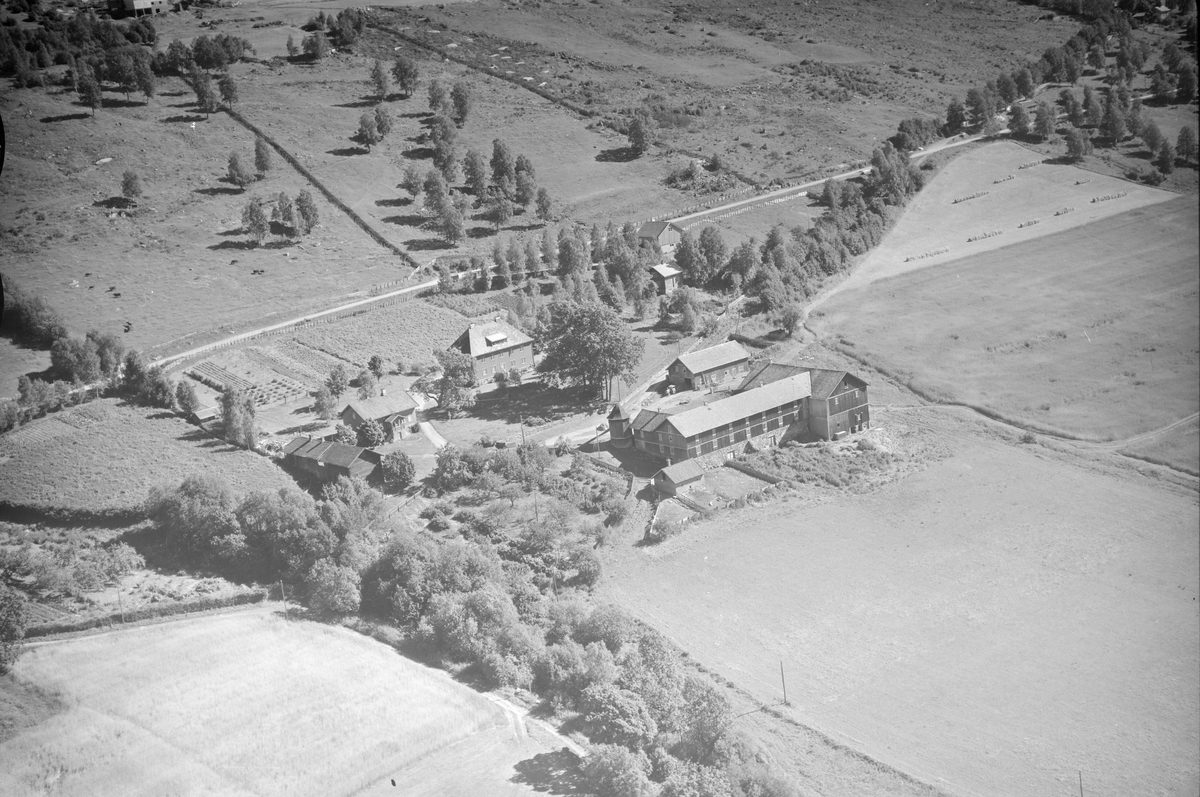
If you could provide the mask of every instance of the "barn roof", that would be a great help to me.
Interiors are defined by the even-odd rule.
[[[669,226],[669,222],[647,222],[640,227],[638,233],[638,238],[652,238],[657,239]]]
[[[768,360],[753,366],[745,379],[740,383],[734,392],[740,392],[761,386],[811,370],[806,366],[787,363],[776,363]]]
[[[346,407],[354,410],[362,419],[379,419],[398,414],[408,414],[417,408],[417,403],[402,390],[369,398],[365,400],[359,399],[348,403]]]
[[[695,459],[688,459],[661,469],[659,473],[677,486],[703,477],[703,470]]]
[[[532,338],[512,325],[497,317],[491,321],[471,324],[451,346],[474,357],[505,350],[532,342]]]
[[[283,452],[286,455],[293,454],[304,447],[313,443],[315,439],[305,436],[298,436],[292,440],[284,447]]]
[[[718,427],[740,421],[750,416],[811,395],[811,383],[808,373],[803,373],[677,414],[669,417],[670,424],[684,437],[690,437],[710,431]]]
[[[284,453],[299,458],[317,461],[347,468],[365,453],[366,449],[341,443],[327,441],[301,436],[290,441],[284,449]]]
[[[719,345],[682,355],[676,360],[686,367],[690,373],[696,374],[702,373],[731,364],[748,360],[750,355],[737,341],[730,341]]]
[[[671,416],[665,413],[653,410],[645,409],[640,411],[631,424],[631,428],[638,431],[651,432],[655,430],[660,424]]]
[[[365,449],[358,447],[332,441],[320,457],[320,461],[333,465],[348,468],[361,456]]]
[[[864,380],[846,371],[840,370],[818,369],[811,369],[812,389],[813,398],[821,400],[827,399],[831,396],[843,379],[847,377],[864,389],[868,384]]]
[[[662,278],[665,279],[681,274],[681,270],[664,263],[653,266],[650,270]]]

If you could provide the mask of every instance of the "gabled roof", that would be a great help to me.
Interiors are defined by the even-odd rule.
[[[284,447],[283,452],[286,455],[293,454],[298,450],[314,442],[313,438],[311,438],[304,436],[298,436],[292,440]]]
[[[688,459],[669,466],[660,470],[656,476],[660,474],[665,477],[674,484],[681,484],[703,477],[703,470],[695,459]]]
[[[650,270],[663,279],[669,279],[670,277],[677,276],[683,272],[679,269],[664,263],[653,266]]]
[[[645,223],[638,229],[638,238],[653,238],[657,240],[662,233],[670,227],[679,228],[668,222],[663,222],[649,222]]]
[[[750,416],[811,395],[811,385],[809,374],[804,373],[698,407],[669,417],[670,424],[684,437],[690,437],[708,432],[720,426],[740,421]]]
[[[348,468],[362,455],[365,449],[358,447],[336,442],[332,442],[322,454],[320,460],[328,464]]]
[[[644,409],[640,411],[631,424],[631,428],[635,430],[647,432],[652,432],[664,421],[670,417],[668,414],[654,410]]]
[[[618,403],[613,405],[613,407],[607,417],[610,419],[626,420],[630,417],[626,410]]]
[[[735,363],[748,360],[750,355],[737,341],[730,341],[722,344],[680,356],[676,361],[681,363],[693,374],[698,374]]]
[[[810,369],[812,384],[812,395],[814,399],[824,400],[830,397],[844,378],[848,377],[863,387],[866,387],[867,383],[859,377],[842,370],[816,369]]]
[[[745,379],[740,383],[734,392],[740,392],[761,386],[811,370],[806,366],[787,363],[776,363],[768,360],[753,366]]]
[[[374,396],[365,400],[357,399],[348,403],[346,407],[354,410],[363,419],[379,419],[398,414],[408,414],[417,408],[416,402],[403,390],[379,396]]]
[[[491,321],[473,324],[454,341],[451,347],[475,357],[482,355],[505,350],[532,342],[532,338],[512,325],[497,318]],[[492,338],[493,344],[489,345],[488,337]],[[495,342],[502,336],[501,342]]]
[[[337,442],[326,441],[302,436],[295,438],[286,445],[283,452],[298,458],[306,459],[348,468],[365,453],[366,449]]]

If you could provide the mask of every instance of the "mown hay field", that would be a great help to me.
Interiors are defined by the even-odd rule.
[[[42,645],[28,650],[15,669],[17,679],[61,695],[68,709],[0,745],[0,792],[9,795],[163,795],[349,795],[396,781],[407,794],[406,772],[430,756],[438,760],[451,783],[465,787],[464,794],[533,794],[531,787],[507,782],[517,761],[546,749],[519,735],[502,709],[438,671],[414,663],[383,644],[341,628],[283,619],[267,610],[248,610]],[[420,788],[437,785],[436,774],[422,771]]]
[[[1041,162],[1045,156],[1010,142],[997,142],[968,149],[944,165],[929,184],[917,194],[884,240],[869,253],[837,290],[842,292],[880,279],[963,259],[1084,225],[1135,209],[1173,199],[1177,195],[1063,164]],[[1091,199],[1123,192],[1126,196],[1095,203]],[[967,242],[971,238],[998,231],[1002,234]],[[1056,217],[1055,213],[1067,208],[1074,210]],[[987,194],[955,202],[982,192]],[[1020,227],[1037,219],[1037,224]],[[1022,170],[1021,165],[1037,163]]]
[[[1081,770],[1087,794],[1195,795],[1200,784],[1200,627],[1197,623],[1200,555],[1195,539],[1200,516],[1192,487],[1140,475],[1124,460],[1121,469],[1067,461],[1045,448],[997,440],[990,426],[955,408],[930,407],[878,412],[874,431],[910,450],[929,449],[924,469],[866,493],[827,490],[822,497],[795,493],[691,525],[680,536],[654,548],[614,547],[606,554],[604,593],[680,643],[691,655],[768,705],[779,702],[781,661],[791,706],[778,710],[900,770],[956,795],[1065,795],[1076,793]],[[853,795],[889,793],[833,779],[828,765],[813,757],[802,765],[808,793]]]
[[[47,416],[0,436],[0,499],[16,504],[84,511],[132,508],[142,503],[152,485],[178,483],[191,474],[217,475],[240,489],[274,489],[295,484],[271,459],[239,449],[212,437],[173,413],[130,406],[115,399],[101,399]]]
[[[810,324],[819,335],[932,397],[982,406],[1028,426],[1099,440],[1118,440],[1158,428],[1194,413],[1200,405],[1200,325],[1195,310],[1200,282],[1196,197],[1181,197],[1167,204],[1155,204],[1048,236],[838,293],[821,305]]]
[[[372,355],[378,354],[393,368],[398,360],[432,362],[434,349],[444,349],[469,327],[470,321],[462,315],[420,300],[414,300],[326,324],[318,324],[298,332],[293,339],[303,347],[324,353],[364,368]],[[290,347],[288,352],[296,356]]]

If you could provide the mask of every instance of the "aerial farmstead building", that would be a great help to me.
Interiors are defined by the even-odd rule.
[[[519,371],[527,371],[534,366],[532,338],[520,330],[497,317],[491,322],[473,323],[451,344],[451,348],[467,353],[475,360],[476,382],[481,383],[495,379],[497,374],[515,369]]]
[[[652,487],[661,495],[676,495],[680,488],[700,480],[703,476],[703,470],[697,461],[692,458],[661,469],[652,478]]]
[[[368,420],[376,420],[382,424],[385,434],[385,442],[391,442],[406,437],[409,428],[414,424],[417,403],[402,390],[391,394],[386,393],[363,400],[355,400],[348,403],[340,414],[343,423],[355,431]]]
[[[639,244],[644,241],[657,244],[661,251],[672,251],[680,240],[683,230],[674,223],[657,221],[644,223],[638,231]]]
[[[666,295],[670,293],[680,286],[680,279],[682,271],[670,265],[664,263],[653,266],[650,270],[650,276],[657,286],[659,295]]]
[[[731,396],[677,413],[643,409],[630,421],[624,410],[616,406],[609,415],[610,433],[614,446],[626,447],[631,433],[633,447],[673,464],[722,451],[729,454],[777,445],[786,438],[832,440],[870,427],[866,382],[847,372],[775,363],[756,366]]]
[[[380,455],[369,449],[299,435],[284,447],[284,462],[326,482],[331,482],[341,477],[370,479],[381,461]]]
[[[749,369],[750,354],[736,340],[683,355],[668,366],[668,383],[680,389],[698,389],[735,380],[742,381]]]

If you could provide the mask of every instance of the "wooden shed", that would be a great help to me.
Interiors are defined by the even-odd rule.
[[[677,495],[680,488],[699,481],[703,476],[703,470],[696,460],[689,459],[661,469],[652,478],[652,486],[660,494],[672,496]]]

